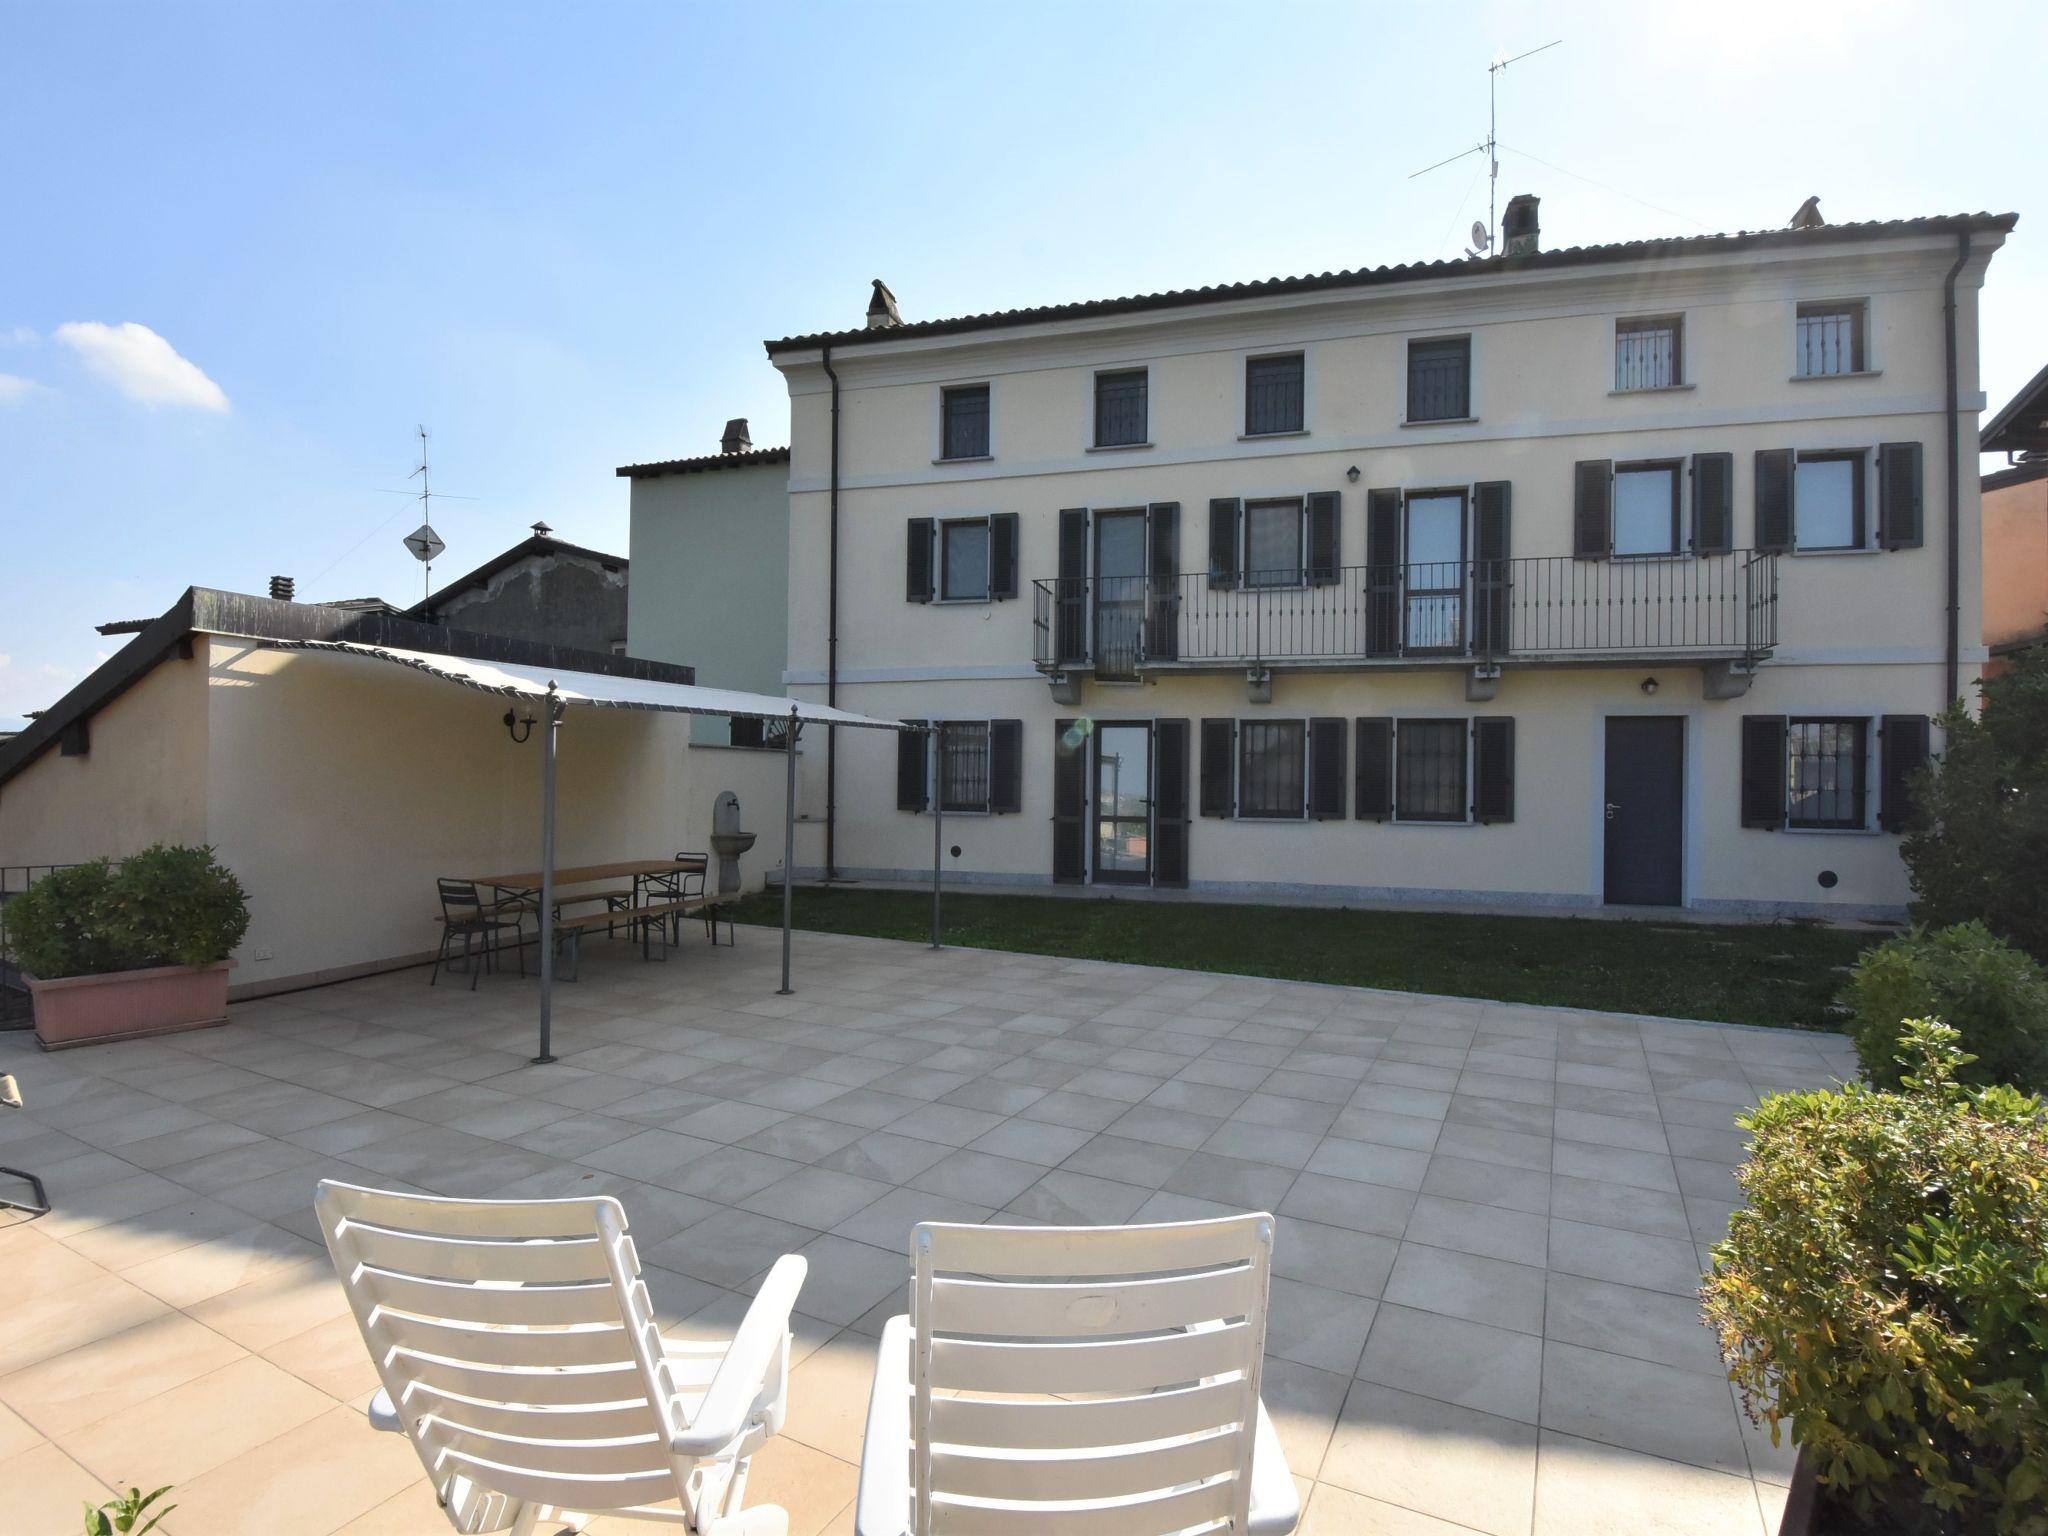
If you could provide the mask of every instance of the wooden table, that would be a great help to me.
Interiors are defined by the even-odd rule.
[[[608,911],[573,923],[568,932],[580,937],[581,928],[606,921],[636,924],[642,928],[643,959],[647,949],[647,924],[653,920],[642,897],[643,882],[671,876],[708,874],[708,856],[627,861],[557,868],[554,874],[554,912],[559,926],[562,906],[572,902],[605,899]],[[539,898],[543,873],[535,870],[465,877],[476,886],[493,889],[507,902]],[[608,891],[585,893],[563,892],[561,886],[586,885],[629,878],[632,882],[627,908],[610,907],[610,900],[624,892]],[[680,911],[681,902],[669,904]],[[669,888],[680,897],[680,888]]]

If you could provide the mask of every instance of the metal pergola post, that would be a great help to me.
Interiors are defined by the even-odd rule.
[[[931,949],[941,949],[941,880],[943,833],[944,766],[942,749],[939,745],[943,734],[935,727],[930,734],[934,744],[933,759],[933,786],[932,805],[934,834],[932,880],[932,918]]]
[[[777,995],[792,995],[791,974],[791,951],[795,817],[797,786],[797,749],[800,730],[796,707],[792,704],[785,745],[786,759],[785,847],[782,884],[782,960],[781,985]]]
[[[551,1053],[551,1017],[554,974],[554,888],[558,731],[566,707],[555,695],[552,681],[545,702],[545,728],[542,758],[542,824],[539,928],[540,938],[540,1005],[539,1050],[533,1064],[551,1064],[558,1059]]]

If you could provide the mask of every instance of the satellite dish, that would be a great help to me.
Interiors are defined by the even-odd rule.
[[[1470,237],[1472,246],[1476,252],[1484,252],[1490,247],[1491,238],[1486,226],[1483,222],[1475,220],[1471,226]]]
[[[431,563],[445,548],[445,544],[430,524],[423,523],[419,528],[404,537],[403,543],[416,559],[424,563]]]

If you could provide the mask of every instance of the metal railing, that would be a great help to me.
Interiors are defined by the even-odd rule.
[[[1583,560],[1567,556],[1346,567],[1305,578],[1301,570],[1247,572],[1221,581],[1203,572],[1168,577],[1056,578],[1034,581],[1034,656],[1041,670],[1091,668],[1098,677],[1131,677],[1142,667],[1282,662],[1363,663],[1425,659],[1594,658],[1617,656],[1691,656],[1754,660],[1771,650],[1777,639],[1777,555],[1744,550],[1715,555]]]

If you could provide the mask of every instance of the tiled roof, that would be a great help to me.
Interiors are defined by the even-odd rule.
[[[1490,276],[1509,272],[1637,260],[1652,257],[1678,257],[1966,231],[2010,231],[2019,215],[1978,213],[1906,219],[1651,240],[1549,250],[1526,256],[1496,256],[1311,274],[1099,300],[1017,309],[870,329],[865,328],[788,337],[763,343],[770,356],[829,345],[836,347],[1192,306],[1251,298],[1449,278]]]
[[[689,458],[617,467],[616,476],[630,478],[651,478],[664,475],[698,473],[727,469],[788,462],[791,450],[787,447],[773,447],[736,453],[722,453]]]
[[[2044,366],[1983,428],[1980,435],[1980,450],[1987,452],[2019,452],[2048,450],[2048,366]]]

